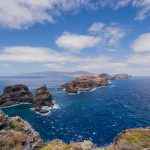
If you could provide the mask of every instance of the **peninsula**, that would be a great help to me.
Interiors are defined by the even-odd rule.
[[[85,75],[78,77],[71,81],[62,85],[61,88],[68,93],[76,93],[84,91],[89,91],[93,89],[98,87],[107,86],[110,82],[110,81],[114,80],[118,80],[129,79],[130,76],[126,74],[121,74],[111,75],[103,73],[104,74],[89,75]]]

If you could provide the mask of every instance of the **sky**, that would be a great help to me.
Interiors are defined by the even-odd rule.
[[[4,1],[0,1],[0,75],[11,75],[36,72],[51,71],[87,71],[97,73],[126,73],[134,75],[150,75],[150,0],[72,0],[6,0]]]

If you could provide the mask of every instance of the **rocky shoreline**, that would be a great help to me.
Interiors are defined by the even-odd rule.
[[[44,143],[43,144],[43,140],[40,137],[38,133],[30,126],[31,125],[19,117],[18,116],[14,117],[8,117],[3,113],[1,111],[0,116],[0,150],[33,150],[40,149]]]
[[[8,86],[4,89],[2,95],[0,95],[0,106],[1,108],[15,106],[13,105],[25,104],[23,103],[31,104],[33,105],[33,109],[37,112],[41,113],[42,114],[48,113],[49,109],[53,108],[54,107],[54,103],[52,95],[48,90],[46,86],[41,87],[35,90],[35,94],[32,94],[32,93],[27,86],[23,85],[19,84],[21,85],[16,85]]]
[[[129,79],[130,77],[130,76],[126,74],[122,74],[110,75],[103,73],[105,74],[91,75],[86,75],[78,77],[71,81],[62,85],[61,88],[68,93],[78,93],[82,92],[89,91],[98,87],[101,87],[109,85],[109,83],[113,80],[120,80]]]
[[[0,150],[149,150],[150,148],[150,128],[142,128],[128,129],[117,135],[112,144],[109,145],[105,147],[98,147],[90,141],[76,142],[72,142],[68,144],[67,144],[60,140],[54,140],[47,143],[44,143],[39,134],[33,129],[32,128],[29,123],[28,123],[19,117],[7,117],[4,113],[0,112]]]

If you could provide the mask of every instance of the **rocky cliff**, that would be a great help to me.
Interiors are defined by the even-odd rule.
[[[68,144],[64,143],[63,142],[59,140],[55,140],[51,142],[45,146],[40,149],[43,150],[150,150],[150,128],[138,128],[136,129],[132,129],[126,130],[121,133],[115,138],[113,143],[111,145],[104,147],[98,147],[90,141],[86,141],[73,143]]]
[[[71,93],[78,93],[80,91],[88,91],[94,88],[108,85],[109,81],[114,80],[118,80],[129,79],[130,76],[127,74],[120,74],[112,75],[114,76],[104,73],[103,74],[91,75],[86,75],[78,77],[71,81],[67,83],[62,85],[61,88],[65,90],[66,92]]]
[[[150,128],[143,128],[129,129],[124,131],[117,136],[114,140],[112,144],[105,147],[98,147],[90,141],[76,142],[72,142],[69,144],[67,144],[60,140],[54,140],[46,144],[44,143],[43,142],[38,133],[33,129],[32,129],[30,125],[19,117],[14,117],[10,118],[5,115],[2,113],[0,113],[0,150],[150,150]]]
[[[32,94],[29,90],[27,86],[23,85],[15,85],[11,86],[7,86],[3,91],[3,93],[0,97],[0,106],[6,106],[18,103],[26,102],[31,103],[33,99],[33,95]]]
[[[95,76],[83,76],[76,78],[72,81],[63,85],[62,86],[63,89],[69,93],[77,93],[79,91],[87,91],[97,87],[104,86],[106,86],[108,83],[108,79],[104,77],[102,77],[98,75],[93,75]]]
[[[32,129],[30,125],[19,117],[14,117],[10,118],[6,116],[1,112],[0,115],[0,150],[35,150],[39,149],[43,146],[43,142],[38,133],[33,129]]]
[[[52,95],[48,90],[46,86],[42,86],[44,87],[41,87],[37,89],[36,88],[35,95],[33,101],[33,103],[35,110],[41,113],[46,113],[49,111],[43,108],[44,107],[53,107],[54,103],[53,104],[53,99]]]
[[[17,104],[26,103],[31,103],[35,109],[35,110],[43,113],[48,111],[49,110],[44,110],[43,107],[53,107],[52,95],[48,90],[46,86],[41,87],[35,90],[35,94],[32,94],[28,87],[24,85],[11,85],[13,86],[9,86],[4,89],[2,95],[0,97],[0,107],[5,107]]]

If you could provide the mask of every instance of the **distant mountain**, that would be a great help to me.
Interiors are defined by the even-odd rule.
[[[10,76],[0,76],[0,77],[13,78],[17,78],[15,77],[20,78],[50,78],[55,77],[53,78],[62,77],[66,77],[64,76],[69,77],[75,77],[83,75],[88,75],[93,74],[85,71],[66,72],[60,71],[45,71],[47,72],[43,72],[27,73],[18,75]]]
[[[57,78],[62,77],[75,77],[83,75],[86,75],[93,74],[85,71],[80,71],[70,72],[56,71],[48,71],[46,72],[41,72],[31,73],[20,75],[18,76],[23,77],[30,77],[28,78],[33,77],[39,77],[50,78],[54,78],[52,77],[56,78],[59,77]]]

